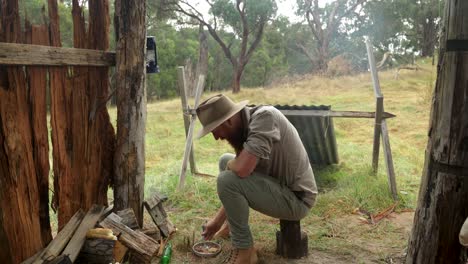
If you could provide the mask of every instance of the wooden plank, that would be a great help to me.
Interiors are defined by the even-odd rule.
[[[153,239],[143,233],[139,231],[135,231],[131,229],[118,221],[122,219],[113,213],[101,222],[100,221],[100,226],[102,227],[111,229],[115,235],[119,236],[119,241],[129,249],[139,259],[140,263],[149,263],[152,258],[157,252],[159,248],[159,243]]]
[[[328,117],[351,118],[375,118],[375,112],[352,111],[343,111],[321,110],[280,110],[284,115],[289,116],[305,116]],[[384,112],[383,111],[382,116],[383,119],[396,117],[390,113]]]
[[[151,207],[145,202],[144,201],[144,205],[151,217],[154,223],[157,225],[161,232],[164,237],[170,237],[168,236],[174,232],[175,232],[175,227],[170,220],[167,219],[167,215],[161,203],[160,203],[153,207]]]
[[[87,213],[83,220],[62,254],[64,255],[68,255],[71,261],[74,262],[76,259],[86,239],[86,234],[88,230],[93,228],[96,224],[104,210],[104,206],[100,205],[93,205]]]
[[[45,260],[56,258],[60,254],[67,244],[75,232],[82,221],[84,217],[84,213],[80,208],[64,227],[57,235],[41,253],[36,260],[31,263],[38,264],[44,263]]]
[[[150,208],[152,208],[156,206],[161,202],[163,202],[167,200],[168,199],[167,196],[159,194],[160,193],[154,192],[152,197],[144,201],[144,205],[145,204]]]
[[[129,227],[134,230],[139,229],[140,229],[140,227],[137,221],[136,217],[132,208],[129,208],[116,212],[117,215],[122,218],[121,221],[121,223]]]
[[[179,184],[177,188],[179,190],[183,188],[185,183],[186,170],[187,166],[187,161],[191,148],[193,142],[192,142],[194,126],[195,126],[196,115],[192,115],[186,142],[184,154],[180,173],[179,178]],[[195,98],[194,107],[195,108],[197,107],[203,90],[204,85],[205,77],[204,75],[200,75],[198,81]]]
[[[186,87],[187,87],[184,70],[184,67],[180,66],[178,68],[178,83],[181,99],[182,109],[183,113],[184,125],[186,137],[187,139],[189,128],[190,122],[190,118],[188,115],[188,108],[189,110],[188,104]],[[193,174],[197,172],[196,164],[195,163],[194,155],[193,142],[192,144],[189,159],[191,171]]]
[[[395,173],[393,162],[392,154],[391,150],[390,143],[386,121],[387,120],[382,120],[381,129],[382,135],[382,139],[384,154],[385,160],[386,162],[387,172],[389,183],[390,190],[392,194],[393,199],[396,200],[398,199],[397,192]]]
[[[0,64],[9,65],[38,65],[61,66],[73,65],[80,66],[115,66],[116,62],[115,52],[111,52],[98,50],[84,49],[42,46],[44,45],[21,44],[13,43],[2,43],[0,45]]]
[[[366,45],[370,69],[373,83],[374,93],[376,98],[379,97],[383,96],[381,92],[376,66],[373,51],[373,47],[368,38],[366,41]]]
[[[376,100],[376,112],[375,119],[374,134],[373,149],[373,153],[372,166],[374,174],[376,175],[378,168],[379,155],[380,147],[380,139],[381,127],[383,108],[383,97],[377,97]]]

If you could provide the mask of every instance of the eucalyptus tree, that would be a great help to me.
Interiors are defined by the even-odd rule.
[[[360,19],[363,14],[361,11],[367,0],[337,0],[333,2],[325,4],[325,6],[321,7],[318,0],[297,0],[298,8],[297,13],[305,18],[313,37],[315,43],[312,48],[302,45],[298,45],[303,53],[308,57],[310,61],[318,71],[325,71],[327,68],[327,64],[330,57],[330,44],[334,38],[340,33],[340,26],[343,26],[347,22],[352,22],[356,19]]]
[[[197,9],[189,0],[164,0],[164,9],[168,11],[175,11],[189,19],[179,18],[183,22],[200,24],[207,28],[208,32],[221,48],[225,56],[229,61],[233,67],[232,78],[232,90],[235,94],[240,91],[240,83],[246,66],[249,62],[262,39],[265,27],[269,20],[276,15],[277,8],[275,0],[205,0],[210,7],[208,15],[204,14],[202,9]],[[232,32],[234,39],[226,39],[222,37],[222,32]],[[238,47],[232,45],[236,39],[240,42]]]

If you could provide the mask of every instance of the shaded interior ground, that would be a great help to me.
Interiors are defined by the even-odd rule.
[[[321,243],[313,240],[315,236],[312,232],[308,231],[309,245],[309,255],[305,258],[294,260],[289,260],[278,256],[274,253],[276,245],[273,234],[264,241],[255,245],[263,245],[258,249],[259,259],[259,263],[268,264],[294,263],[301,264],[309,263],[313,264],[330,263],[344,264],[355,263],[403,263],[406,249],[406,245],[413,221],[414,212],[402,212],[400,213],[393,213],[380,222],[374,225],[367,224],[357,215],[348,215],[333,219],[333,224],[335,227],[336,233],[327,238],[323,245],[317,243]],[[172,263],[221,263],[223,259],[228,256],[231,246],[229,240],[219,240],[223,247],[222,251],[216,258],[201,258],[196,256],[186,247],[181,238],[182,234],[176,235],[172,241],[174,247],[174,251],[172,259]],[[264,225],[275,225],[270,218],[265,217]],[[372,236],[378,228],[378,236]],[[158,263],[159,259],[155,258],[154,263]],[[305,230],[310,230],[308,227],[304,227]],[[384,232],[388,229],[388,233]]]

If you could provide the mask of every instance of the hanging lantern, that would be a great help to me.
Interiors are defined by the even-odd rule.
[[[153,36],[147,36],[146,41],[147,50],[146,51],[146,73],[156,73],[160,72],[157,60],[157,54],[155,37]]]

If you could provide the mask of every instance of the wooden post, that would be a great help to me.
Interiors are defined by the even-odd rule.
[[[380,136],[382,119],[383,105],[383,98],[384,97],[380,96],[376,98],[376,108],[375,119],[374,134],[373,149],[373,153],[372,166],[374,174],[376,175],[378,170],[379,153],[380,149]]]
[[[122,210],[126,208],[132,208],[138,220],[139,226],[143,225],[143,211],[142,204],[144,196],[145,152],[144,153],[146,113],[145,74],[145,61],[146,27],[145,21],[146,13],[146,1],[142,0],[127,1],[123,0],[118,0],[114,3],[116,7],[115,16],[117,37],[116,64],[117,118],[117,141],[114,162],[115,180],[114,195],[115,199],[114,210]]]
[[[184,67],[180,66],[179,68],[178,66],[178,84],[181,98],[182,108],[184,123],[186,138],[187,140],[188,138],[188,134],[190,123],[190,117],[188,116],[189,110],[188,108],[187,89],[186,90],[187,85],[184,71]],[[190,151],[189,158],[190,166],[192,174],[198,173],[197,172],[197,170],[195,162],[193,144],[193,142]]]
[[[300,221],[296,221],[280,220],[280,231],[277,231],[276,236],[276,254],[280,255],[286,258],[293,259],[298,259],[304,257],[308,255],[308,241],[307,234],[301,231],[300,225]]]
[[[373,161],[373,169],[374,173],[377,173],[378,167],[379,145],[380,147],[379,138],[381,133],[382,137],[385,158],[387,169],[387,174],[389,181],[389,187],[392,194],[393,199],[397,201],[397,191],[393,161],[390,145],[389,137],[385,119],[382,118],[382,113],[384,113],[383,96],[380,87],[377,70],[373,53],[373,48],[368,38],[366,44],[369,62],[369,65],[373,82],[374,93],[376,98],[376,115],[375,117],[376,121],[374,131]]]
[[[437,78],[432,105],[429,132],[429,138],[426,150],[426,156],[412,232],[409,241],[406,263],[410,264],[417,263],[467,263],[467,249],[460,244],[458,236],[463,223],[468,216],[468,85],[468,18],[468,1],[448,0],[445,3],[445,13],[442,27],[443,31],[441,36]]]
[[[386,121],[387,120],[382,120],[381,127],[384,156],[386,163],[387,172],[389,187],[392,194],[392,196],[394,200],[398,200],[398,197],[396,185],[395,172],[393,164],[392,152],[391,151],[390,143]]]
[[[187,136],[182,164],[179,179],[179,183],[178,188],[179,190],[184,187],[186,172],[187,164],[187,160],[193,143],[192,138],[193,140],[193,132],[195,124],[196,116],[195,114],[192,114],[189,129]],[[197,107],[203,90],[205,76],[200,74],[197,85],[194,106],[194,110]]]

